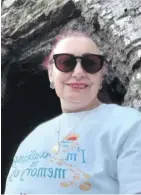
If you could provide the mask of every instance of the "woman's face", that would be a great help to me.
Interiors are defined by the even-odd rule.
[[[75,68],[73,71],[66,73],[60,71],[56,68],[54,64],[51,64],[53,65],[49,67],[49,78],[54,84],[56,93],[60,99],[62,107],[66,108],[66,110],[76,109],[80,109],[83,107],[87,108],[90,104],[94,104],[95,101],[97,101],[97,95],[100,89],[103,77],[103,70],[102,68],[99,72],[92,74],[88,73],[82,68],[81,63],[81,59],[80,61],[78,60]],[[98,48],[94,42],[90,39],[85,37],[70,37],[64,39],[60,41],[55,49],[53,54],[57,54],[64,53],[72,54],[76,56],[81,56],[86,53],[100,54],[100,52]],[[76,88],[71,85],[69,85],[73,83],[83,83],[87,85],[87,87],[81,88]]]

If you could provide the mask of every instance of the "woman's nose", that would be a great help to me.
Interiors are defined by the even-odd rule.
[[[77,63],[73,71],[72,76],[79,77],[84,77],[85,75],[85,71],[82,66],[81,63],[80,59],[78,62],[77,60]]]

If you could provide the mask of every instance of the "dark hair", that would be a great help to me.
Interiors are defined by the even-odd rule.
[[[42,64],[45,70],[46,69],[47,69],[52,60],[52,57],[54,50],[60,41],[68,37],[81,37],[79,36],[84,37],[91,39],[93,42],[93,40],[89,34],[85,32],[74,30],[67,30],[69,31],[65,31],[61,33],[55,37],[55,42],[52,47],[52,49],[48,56],[46,56]]]

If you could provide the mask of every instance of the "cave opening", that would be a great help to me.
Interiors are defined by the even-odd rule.
[[[7,82],[5,94],[5,100],[2,107],[2,116],[1,120],[2,128],[2,168],[3,166],[2,173],[2,194],[4,191],[5,181],[14,155],[19,145],[26,136],[36,127],[41,123],[54,117],[61,113],[61,109],[59,99],[56,95],[54,91],[49,88],[49,82],[47,72],[42,70],[40,72],[36,73],[24,71],[19,72],[19,68],[15,71],[11,68],[7,76]]]

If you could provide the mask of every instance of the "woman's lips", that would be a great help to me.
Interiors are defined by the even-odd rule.
[[[69,86],[75,89],[84,89],[89,85],[82,83],[71,83],[67,85],[69,85]]]

